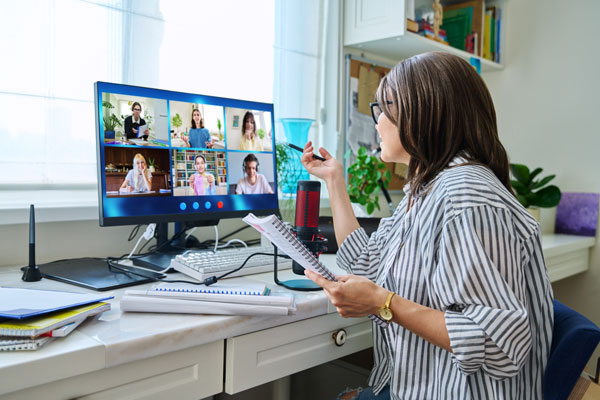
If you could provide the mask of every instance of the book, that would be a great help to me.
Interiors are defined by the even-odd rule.
[[[183,313],[186,314],[205,314],[228,315],[288,315],[295,312],[295,307],[289,307],[285,306],[221,302],[213,301],[193,300],[181,298],[172,298],[142,294],[127,293],[120,299],[120,307],[122,311],[129,312]]]
[[[0,317],[15,319],[22,319],[34,316],[41,315],[64,309],[90,304],[112,299],[114,296],[46,290],[17,288],[0,287]]]
[[[275,296],[269,295],[270,291],[265,284],[229,284],[226,286],[219,283],[209,286],[201,285],[170,283],[160,283],[147,290],[126,290],[125,295],[147,296],[204,301],[209,301],[229,303],[256,304],[292,307],[294,302],[294,298],[289,296]]]
[[[412,32],[417,33],[419,32],[419,24],[415,21],[411,19],[407,18],[406,27],[407,30]]]
[[[4,340],[0,340],[0,351],[9,351],[32,350],[36,350],[53,339],[52,337],[42,337],[34,339],[26,339]]]
[[[310,252],[283,223],[276,215],[259,218],[250,213],[242,220],[253,227],[273,243],[279,249],[289,256],[304,268],[318,273],[322,276],[329,280],[335,281],[335,275],[322,264],[315,255]]]
[[[0,335],[5,336],[10,336],[35,337],[47,333],[76,321],[81,321],[87,317],[101,313],[110,309],[110,304],[101,302],[67,310],[63,310],[56,312],[22,320],[6,320],[0,322]]]

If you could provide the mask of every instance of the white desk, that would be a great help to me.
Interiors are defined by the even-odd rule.
[[[74,397],[87,399],[148,398],[197,399],[223,392],[233,394],[367,348],[372,345],[371,323],[366,319],[344,319],[339,317],[322,292],[296,292],[297,310],[295,315],[280,317],[218,316],[176,314],[120,313],[118,299],[126,288],[112,292],[117,298],[111,302],[113,308],[96,320],[86,322],[66,338],[56,339],[37,351],[0,353],[0,398],[5,399],[61,399]],[[21,282],[18,269],[0,270],[0,282],[7,286],[86,291],[80,288],[48,280],[32,283]],[[337,347],[331,335],[341,328],[346,330],[348,338],[343,346]],[[273,284],[271,272],[250,277],[270,284],[274,291],[285,290]],[[325,255],[322,260],[332,269],[341,273],[335,266],[335,256]],[[287,270],[279,272],[282,280],[297,277]]]
[[[114,292],[116,299],[112,301],[112,310],[103,314],[100,319],[86,322],[66,338],[57,339],[35,352],[0,353],[0,398],[5,399],[51,399],[81,397],[86,399],[142,398],[198,399],[222,392],[233,394],[372,346],[371,325],[367,319],[344,319],[338,316],[322,292],[297,293],[297,314],[284,317],[209,316],[172,314],[121,313],[118,302],[123,289]],[[595,238],[560,235],[543,236],[543,248],[551,282],[589,269],[589,250],[595,243]],[[20,281],[20,272],[16,268],[0,270],[0,283],[9,286],[71,290],[84,290],[76,287],[48,280],[30,284]],[[332,340],[332,334],[343,327],[349,336],[344,346],[337,347]],[[324,255],[321,260],[336,272],[334,255]],[[252,278],[273,284],[271,273],[252,276]],[[290,271],[279,271],[283,280],[295,277]],[[284,289],[271,285],[275,291]]]

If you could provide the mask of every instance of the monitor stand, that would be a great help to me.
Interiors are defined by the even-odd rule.
[[[145,256],[132,259],[133,264],[139,267],[153,271],[160,272],[176,272],[170,266],[171,260],[185,251],[185,241],[180,238],[179,242],[181,246],[174,246],[169,243],[168,234],[168,223],[157,223],[157,250]],[[203,221],[198,221],[179,224],[176,224],[175,229],[177,233],[182,229],[187,229],[191,227],[208,226],[217,225],[220,220],[207,220]]]

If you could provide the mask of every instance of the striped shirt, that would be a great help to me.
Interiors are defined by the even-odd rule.
[[[415,195],[412,207],[407,211],[409,192],[396,209],[392,217],[382,219],[377,231],[369,238],[361,227],[348,236],[338,251],[337,264],[351,273],[363,276],[409,300],[444,312],[452,353],[430,343],[396,323],[387,324],[376,316],[370,316],[375,323],[373,327],[375,365],[368,382],[377,394],[386,384],[390,384],[392,399],[542,399],[542,378],[550,351],[553,322],[553,294],[543,257],[539,225],[507,190],[487,167],[479,165],[465,165],[463,159],[457,158],[428,185],[427,195]]]

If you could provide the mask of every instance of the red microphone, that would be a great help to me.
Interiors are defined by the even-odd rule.
[[[326,246],[327,240],[320,235],[318,226],[320,202],[320,192],[321,184],[319,181],[301,180],[297,182],[296,210],[295,215],[295,226],[294,230],[299,240],[317,257],[322,252],[326,250]],[[293,272],[300,275],[304,275],[304,268],[295,262],[293,262],[292,267]]]

